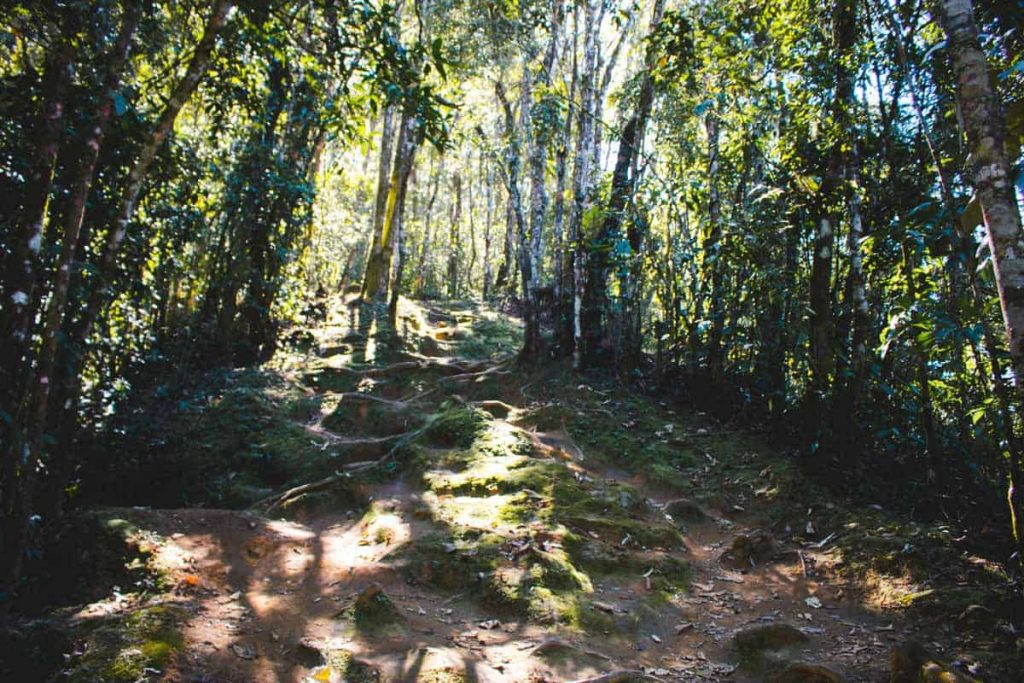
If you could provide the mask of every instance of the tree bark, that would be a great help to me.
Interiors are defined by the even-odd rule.
[[[827,396],[831,389],[835,367],[835,322],[833,312],[832,282],[835,233],[838,224],[835,207],[837,190],[840,186],[844,160],[843,143],[845,132],[850,129],[849,105],[853,95],[853,77],[848,63],[857,37],[856,0],[836,0],[833,9],[833,68],[835,87],[831,108],[830,124],[836,132],[821,185],[817,194],[820,202],[813,245],[812,266],[810,281],[810,317],[809,324],[811,381],[809,396],[808,442],[812,452],[821,446],[827,426]]]
[[[1024,399],[1024,243],[1022,239],[1021,220],[1005,145],[1007,137],[1005,116],[982,50],[970,0],[936,0],[937,13],[948,39],[948,48],[956,81],[956,96],[970,151],[970,176],[980,202],[988,237],[996,283],[1009,348],[1014,387],[1018,404]],[[1024,552],[1024,481],[1021,477],[1021,462],[1010,462],[1008,500],[1012,517],[1014,538]]]
[[[394,130],[396,106],[390,103],[383,112],[382,123],[377,188],[372,219],[371,233],[361,294],[364,299],[375,294],[379,285],[382,255],[380,246],[382,242],[386,218],[385,214],[391,187],[392,161],[394,154],[395,139]]]
[[[573,202],[569,226],[569,241],[572,251],[573,293],[572,319],[573,337],[573,368],[578,371],[585,368],[583,316],[583,300],[586,283],[586,264],[587,252],[583,221],[592,203],[595,121],[594,117],[595,85],[595,75],[599,26],[596,0],[587,0],[584,9],[584,38],[582,68],[579,74],[581,98],[578,113],[578,132],[574,154],[575,158],[572,183]]]
[[[710,321],[707,363],[709,376],[713,387],[718,387],[722,381],[724,360],[722,346],[724,319],[722,298],[725,294],[722,285],[722,229],[721,206],[718,187],[718,178],[720,166],[719,157],[719,123],[716,111],[709,111],[705,117],[705,125],[708,147],[708,227],[702,247],[704,263],[702,276]]]

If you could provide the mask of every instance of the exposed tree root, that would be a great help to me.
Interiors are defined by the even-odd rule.
[[[361,392],[345,392],[338,394],[334,394],[342,401],[360,401],[373,402],[390,406],[398,410],[403,410],[408,408],[414,403],[433,393],[436,390],[432,389],[427,391],[418,393],[405,398],[397,399],[390,399]]]
[[[475,401],[470,404],[474,407],[479,408],[489,413],[493,416],[500,419],[505,419],[514,412],[517,408],[503,401],[497,400],[482,400],[480,401]]]
[[[641,680],[652,681],[659,681],[660,679],[637,670],[618,670],[609,673],[593,677],[571,681],[570,683],[627,683],[631,681]]]
[[[424,426],[416,430],[399,435],[395,444],[380,458],[375,460],[352,463],[342,466],[341,471],[322,479],[297,486],[289,489],[279,494],[275,494],[255,502],[250,508],[261,508],[265,506],[264,514],[270,514],[285,504],[297,498],[302,495],[322,490],[330,487],[357,474],[370,470],[390,460],[403,447],[424,433],[429,428],[433,421],[429,420]]]
[[[340,436],[324,429],[316,425],[308,425],[302,425],[310,435],[326,440],[331,446],[346,447],[352,447],[382,445],[394,442],[401,439],[412,432],[405,432],[393,435],[366,437],[348,437]]]
[[[435,358],[425,356],[397,362],[386,366],[361,369],[345,367],[336,369],[363,377],[377,377],[386,376],[411,370],[434,368],[453,373],[448,379],[453,379],[462,374],[469,374],[484,371],[490,366],[496,367],[504,365],[512,358],[505,358],[497,361],[447,357],[443,358]]]
[[[462,382],[480,378],[489,375],[511,375],[511,370],[504,369],[511,359],[506,359],[482,370],[465,372],[459,374],[451,375],[441,381],[456,382]]]

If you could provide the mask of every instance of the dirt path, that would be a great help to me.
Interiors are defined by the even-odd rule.
[[[770,625],[791,625],[802,639],[785,650],[785,660],[823,665],[846,678],[814,670],[790,681],[888,681],[888,650],[902,638],[901,625],[885,615],[870,613],[819,569],[831,562],[829,537],[806,530],[818,543],[782,543],[757,526],[769,502],[718,509],[693,505],[685,519],[666,518],[675,497],[649,485],[651,478],[594,458],[563,430],[539,431],[530,425],[531,405],[514,375],[474,374],[449,370],[426,379],[431,398],[399,406],[404,411],[436,410],[447,395],[491,413],[465,449],[423,446],[420,466],[360,483],[362,505],[297,514],[292,521],[268,518],[250,511],[125,509],[116,513],[162,537],[156,557],[178,588],[163,600],[184,606],[183,643],[163,671],[147,671],[147,680],[202,682],[341,681],[435,681],[532,682],[581,680],[620,670],[636,671],[638,681],[760,681],[764,675],[734,644],[737,632]],[[474,562],[491,535],[501,541],[492,572],[534,572],[535,580],[517,599],[530,608],[510,611],[481,598],[480,583],[493,579],[469,572],[444,581],[433,575]],[[361,595],[378,590],[394,611],[384,628],[362,629],[353,614]],[[607,497],[607,509],[630,509],[627,520],[579,503],[587,515],[570,516],[558,510],[560,485],[586,497]],[[369,390],[392,399],[420,394],[425,386],[406,386],[421,368],[415,364],[394,375],[405,379],[373,384]],[[380,435],[381,422],[370,424],[366,407],[393,410],[386,401],[363,401],[358,409],[365,431],[345,421],[341,439]],[[561,616],[539,617],[531,594],[550,584],[564,608]],[[614,566],[577,578],[577,558],[604,552]],[[577,591],[535,577],[567,560]],[[416,551],[439,534],[447,534],[438,560],[420,561]],[[701,484],[710,488],[728,486],[731,474],[707,466]],[[686,583],[666,584],[667,567],[689,566]],[[638,542],[636,530],[668,534],[665,542]],[[421,335],[434,336],[438,329],[420,320]],[[319,431],[331,422],[316,414],[311,423]],[[388,413],[388,424],[411,424]],[[438,339],[453,337],[447,321]],[[328,398],[332,391],[317,386],[318,398]],[[579,612],[573,624],[564,614],[573,609]],[[447,464],[452,452],[464,460]],[[575,537],[575,551],[563,552]]]
[[[694,568],[690,589],[652,615],[645,611],[648,590],[643,577],[594,581],[594,596],[608,612],[642,615],[634,639],[589,632],[586,636],[560,633],[556,628],[499,619],[483,610],[466,594],[437,592],[421,585],[412,586],[391,561],[397,550],[418,535],[430,533],[432,524],[415,516],[418,491],[401,479],[372,490],[377,505],[395,516],[394,535],[381,542],[368,541],[357,515],[328,514],[303,523],[267,520],[255,514],[219,510],[124,511],[137,526],[155,531],[168,540],[159,551],[162,563],[180,577],[180,597],[192,615],[184,630],[185,646],[167,680],[204,681],[302,681],[315,672],[319,653],[345,649],[392,681],[415,681],[428,671],[461,671],[469,681],[555,681],[583,678],[614,669],[642,670],[665,680],[761,680],[740,670],[731,643],[734,632],[757,624],[786,623],[798,626],[810,639],[798,651],[800,659],[828,663],[854,681],[884,680],[888,651],[899,636],[892,625],[848,603],[838,589],[805,576],[796,551],[778,551],[778,560],[741,573],[720,558],[744,530],[744,517],[714,518],[688,526],[685,551],[677,554]],[[367,585],[378,583],[406,618],[402,631],[382,637],[363,638],[340,617]],[[572,655],[554,664],[533,653],[535,648],[552,636],[573,647]],[[803,563],[823,559],[808,550]]]

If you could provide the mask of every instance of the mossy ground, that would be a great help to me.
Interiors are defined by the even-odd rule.
[[[453,448],[432,454],[422,476],[426,491],[422,497],[424,511],[440,528],[437,534],[419,539],[401,553],[409,578],[445,589],[470,588],[487,610],[579,630],[608,631],[615,628],[614,619],[592,606],[595,576],[606,577],[649,569],[654,593],[674,591],[686,586],[689,574],[686,563],[664,551],[678,550],[682,542],[678,529],[659,516],[637,489],[617,481],[597,481],[572,467],[572,463],[538,444],[534,436],[522,428],[475,410],[470,421],[465,411],[459,421],[471,422],[472,427],[460,431],[471,438],[445,441]],[[646,552],[657,547],[662,553]]]
[[[391,436],[426,426],[419,436],[390,455],[386,463],[348,482],[292,500],[278,514],[303,520],[353,511],[364,542],[387,550],[381,563],[401,570],[410,582],[437,588],[443,595],[472,597],[479,613],[544,625],[556,631],[593,635],[631,645],[671,618],[694,572],[682,547],[683,533],[696,524],[726,528],[740,514],[746,525],[770,529],[786,544],[816,543],[830,531],[838,535],[819,552],[805,551],[819,571],[841,579],[877,608],[949,619],[952,614],[979,604],[1001,621],[1009,608],[996,597],[1009,580],[1000,566],[974,554],[957,528],[909,522],[888,511],[845,504],[809,482],[792,459],[765,446],[761,440],[691,409],[683,409],[625,388],[614,377],[575,374],[562,362],[531,369],[506,365],[500,371],[457,382],[436,356],[501,359],[516,348],[519,328],[474,304],[423,307],[402,301],[399,334],[375,339],[368,331],[331,323],[306,350],[293,349],[263,368],[217,374],[154,398],[117,447],[145,444],[133,465],[140,478],[132,504],[244,506],[270,493],[334,473],[346,462],[379,457],[385,450],[342,446],[340,440]],[[132,674],[139,664],[156,668],[180,646],[171,632],[154,626],[151,634],[126,618],[99,622],[85,634],[108,643],[105,669]],[[366,492],[404,478],[418,530],[406,543],[408,519],[381,504],[367,504]],[[348,614],[352,637],[394,635],[404,627],[391,609],[369,615]],[[712,516],[669,520],[649,497],[689,499]],[[605,608],[602,590],[636,590],[627,614]],[[377,680],[376,673],[350,662],[329,670],[355,680]],[[991,639],[969,637],[964,648],[989,648]],[[345,392],[358,392],[389,401],[347,400]],[[99,672],[100,661],[77,662]],[[401,363],[401,372],[387,372],[388,363]],[[429,391],[429,400],[404,402]],[[176,620],[151,620],[167,627]]]
[[[179,627],[187,616],[181,608],[168,605],[161,605],[140,609],[123,616],[102,618],[83,627],[84,638],[80,656],[70,659],[65,679],[71,683],[135,683],[139,681],[156,680],[174,653],[182,649],[184,642]]]

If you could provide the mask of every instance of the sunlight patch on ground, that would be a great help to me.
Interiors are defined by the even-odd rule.
[[[489,531],[498,530],[510,531],[515,525],[501,519],[500,512],[516,496],[512,495],[492,495],[487,497],[438,495],[432,492],[423,493],[423,501],[430,509],[437,520],[456,527],[466,527]]]
[[[298,541],[306,541],[314,539],[316,534],[307,527],[291,522],[280,520],[267,521],[266,526],[272,531],[289,540]]]
[[[460,472],[429,472],[423,477],[434,491],[450,491],[471,489],[478,485],[486,488],[488,493],[499,493],[499,486],[497,482],[507,479],[511,470],[524,464],[530,460],[528,456],[516,455],[504,455],[479,460],[469,468]]]

